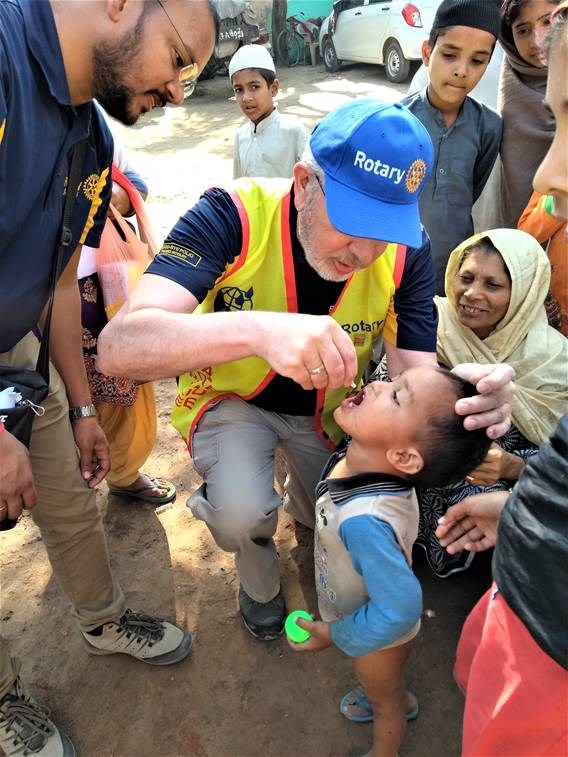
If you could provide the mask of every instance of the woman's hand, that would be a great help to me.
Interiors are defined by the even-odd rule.
[[[525,463],[523,458],[505,451],[497,444],[493,443],[489,449],[484,461],[465,478],[475,486],[490,486],[503,479],[507,481],[517,481]]]
[[[494,485],[497,481],[502,480],[516,481],[517,480],[524,465],[524,460],[520,457],[504,451],[498,444],[493,443],[490,448],[483,462],[465,478],[472,484],[478,486],[489,486]]]
[[[128,193],[117,183],[113,181],[112,190],[111,202],[122,216],[127,216],[133,211]]]
[[[480,552],[492,548],[496,542],[498,521],[502,510],[509,496],[509,491],[501,491],[474,495],[466,498],[448,509],[444,516],[438,520],[439,525],[435,532],[441,544],[449,554],[455,554],[464,550],[472,552]]]
[[[311,634],[310,638],[306,641],[301,643],[295,643],[288,640],[290,646],[294,652],[317,652],[332,646],[332,642],[329,633],[329,624],[321,621],[308,621],[302,618],[297,618],[295,622],[299,626],[307,631]]]

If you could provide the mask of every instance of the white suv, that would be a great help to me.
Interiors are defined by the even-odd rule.
[[[320,30],[319,41],[320,51],[327,71],[332,72],[339,70],[342,61],[362,62],[384,65],[387,78],[393,82],[404,82],[410,74],[410,61],[421,59],[421,44],[428,35],[439,3],[429,0],[416,0],[415,4],[402,0],[336,0],[334,12],[324,20]],[[336,16],[334,32],[330,34],[330,23],[335,12]]]

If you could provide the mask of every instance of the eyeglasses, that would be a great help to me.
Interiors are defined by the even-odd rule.
[[[186,92],[186,96],[192,93],[195,87],[195,82],[199,75],[199,67],[197,63],[193,61],[191,56],[177,28],[165,8],[162,0],[155,0],[164,12],[174,30],[179,38],[185,52],[187,59],[192,62],[186,65],[181,65],[179,68],[179,82],[185,85]]]
[[[322,182],[318,176],[318,175],[314,173],[314,177],[320,188],[325,198],[325,190]]]

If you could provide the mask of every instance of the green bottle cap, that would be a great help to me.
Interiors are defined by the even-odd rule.
[[[311,634],[306,630],[297,625],[296,620],[298,617],[309,621],[313,621],[313,617],[308,612],[301,610],[297,610],[291,612],[287,617],[285,623],[285,632],[288,639],[295,643],[301,643],[306,641],[310,638]]]

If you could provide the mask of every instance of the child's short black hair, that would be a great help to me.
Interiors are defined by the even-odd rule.
[[[447,31],[452,27],[441,27],[436,28],[432,27],[430,31],[428,40],[430,48],[433,50],[438,39],[440,37],[444,36]]]
[[[453,412],[443,417],[430,417],[427,422],[427,428],[423,431],[419,446],[424,462],[422,470],[411,476],[403,477],[417,487],[443,487],[463,480],[467,474],[479,466],[484,459],[492,442],[487,436],[485,428],[476,430],[466,430],[464,426],[464,417]],[[451,383],[456,395],[456,400],[477,395],[476,386],[444,368],[440,367],[437,369],[444,374]]]
[[[262,78],[266,81],[268,88],[272,85],[276,78],[276,73],[270,70],[261,68],[252,68],[251,70],[257,71]]]

